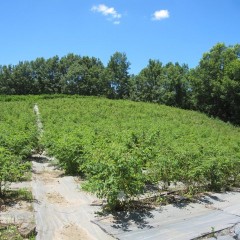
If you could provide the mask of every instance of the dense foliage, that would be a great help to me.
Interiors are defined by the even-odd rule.
[[[236,45],[232,47],[227,47],[223,44],[218,44],[212,48],[209,53],[205,53],[196,69],[193,70],[190,75],[192,91],[193,108],[208,113],[209,115],[216,116],[226,121],[229,121],[240,124],[240,45]]]
[[[240,45],[226,47],[224,43],[217,43],[209,52],[204,54],[197,67],[190,70],[186,64],[181,65],[178,63],[168,63],[164,65],[158,60],[154,60],[150,59],[148,64],[139,74],[130,76],[129,72],[130,64],[125,53],[116,52],[111,56],[106,68],[98,58],[69,54],[61,58],[57,56],[48,59],[38,58],[33,61],[20,62],[16,65],[0,66],[0,94],[53,94],[57,93],[87,95],[88,96],[105,96],[110,98],[125,99],[130,99],[136,101],[153,102],[188,109],[198,110],[206,113],[211,116],[217,117],[225,121],[229,121],[235,124],[240,124]]]
[[[32,108],[32,104],[29,102],[16,101],[12,102],[4,102],[0,101],[0,196],[5,189],[6,191],[6,185],[10,182],[16,181],[22,178],[25,171],[29,168],[29,164],[24,161],[31,154],[31,150],[35,148],[37,144],[37,130],[35,124],[35,117]]]
[[[51,155],[55,155],[67,173],[84,175],[88,181],[84,188],[97,193],[99,197],[107,199],[110,206],[115,207],[120,203],[121,196],[126,202],[143,191],[146,183],[156,184],[160,182],[182,182],[189,188],[205,188],[217,190],[239,183],[240,171],[240,129],[217,120],[210,119],[202,114],[191,111],[177,109],[161,105],[146,103],[138,103],[120,100],[114,101],[101,98],[85,97],[75,97],[69,98],[60,98],[38,101],[44,127],[44,132],[41,142]]]

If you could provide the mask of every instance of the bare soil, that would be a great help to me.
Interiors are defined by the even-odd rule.
[[[50,203],[54,204],[58,204],[65,205],[70,203],[67,201],[66,200],[63,196],[58,193],[54,191],[55,192],[49,193],[47,193],[47,198]]]
[[[67,240],[71,239],[80,240],[84,239],[87,240],[93,240],[93,238],[85,230],[74,224],[68,224],[70,225],[66,225],[59,231],[61,232],[57,232],[55,236],[55,239],[63,240]]]
[[[28,236],[34,235],[36,226],[35,225],[35,219],[33,209],[33,204],[31,198],[31,192],[26,192],[30,190],[30,182],[23,182],[21,183],[12,183],[11,188],[1,200],[0,198],[0,239],[28,239]],[[18,189],[22,189],[24,186],[24,190],[21,191]]]

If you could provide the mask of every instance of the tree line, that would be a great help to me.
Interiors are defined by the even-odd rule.
[[[91,96],[104,96],[115,99],[128,99],[136,101],[152,102],[187,109],[197,110],[207,114],[238,125],[240,124],[240,45],[227,46],[223,43],[219,43],[211,48],[209,52],[203,54],[197,67],[190,69],[187,64],[182,64],[169,62],[165,65],[158,60],[150,59],[147,66],[141,70],[139,74],[133,75],[129,74],[130,64],[125,53],[116,52],[111,56],[106,68],[99,58],[75,55],[71,53],[61,58],[57,56],[48,59],[38,58],[33,61],[28,61],[20,62],[16,65],[8,65],[0,66],[0,94],[5,95],[48,94],[75,94]]]

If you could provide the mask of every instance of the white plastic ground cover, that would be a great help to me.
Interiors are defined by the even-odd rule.
[[[165,206],[152,211],[145,211],[133,213],[119,213],[114,216],[109,216],[100,218],[94,222],[101,227],[105,231],[114,236],[115,238],[125,240],[142,240],[169,239],[173,240],[176,239],[181,240],[194,239],[209,233],[216,232],[224,229],[233,227],[238,223],[240,223],[240,192],[227,192],[229,193],[215,194],[211,194],[207,195],[198,203],[171,205]],[[230,235],[224,237],[226,238],[233,239]]]
[[[33,161],[33,176],[32,185],[33,195],[35,199],[34,205],[37,235],[36,240],[63,240],[72,239],[76,240],[80,239],[84,240],[97,239],[111,240],[113,238],[100,229],[97,225],[92,222],[95,218],[95,211],[99,211],[100,207],[94,207],[90,204],[97,199],[93,196],[84,192],[79,189],[79,184],[75,181],[74,177],[68,176],[62,176],[62,172],[49,165],[49,162],[41,162]],[[44,156],[38,159],[44,159]]]

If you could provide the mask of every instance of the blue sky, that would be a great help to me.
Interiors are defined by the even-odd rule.
[[[136,74],[147,65],[149,59],[157,59],[164,63],[171,62],[187,63],[191,67],[196,67],[203,53],[209,51],[212,46],[219,42],[223,42],[227,45],[232,45],[240,43],[240,0],[116,0],[112,1],[104,0],[31,0],[1,0],[0,27],[1,31],[0,44],[0,65],[11,64],[16,64],[20,61],[33,60],[39,57],[49,58],[57,55],[61,57],[69,53],[73,53],[83,56],[92,56],[100,58],[105,66],[115,51],[125,52],[131,64],[130,73]]]

